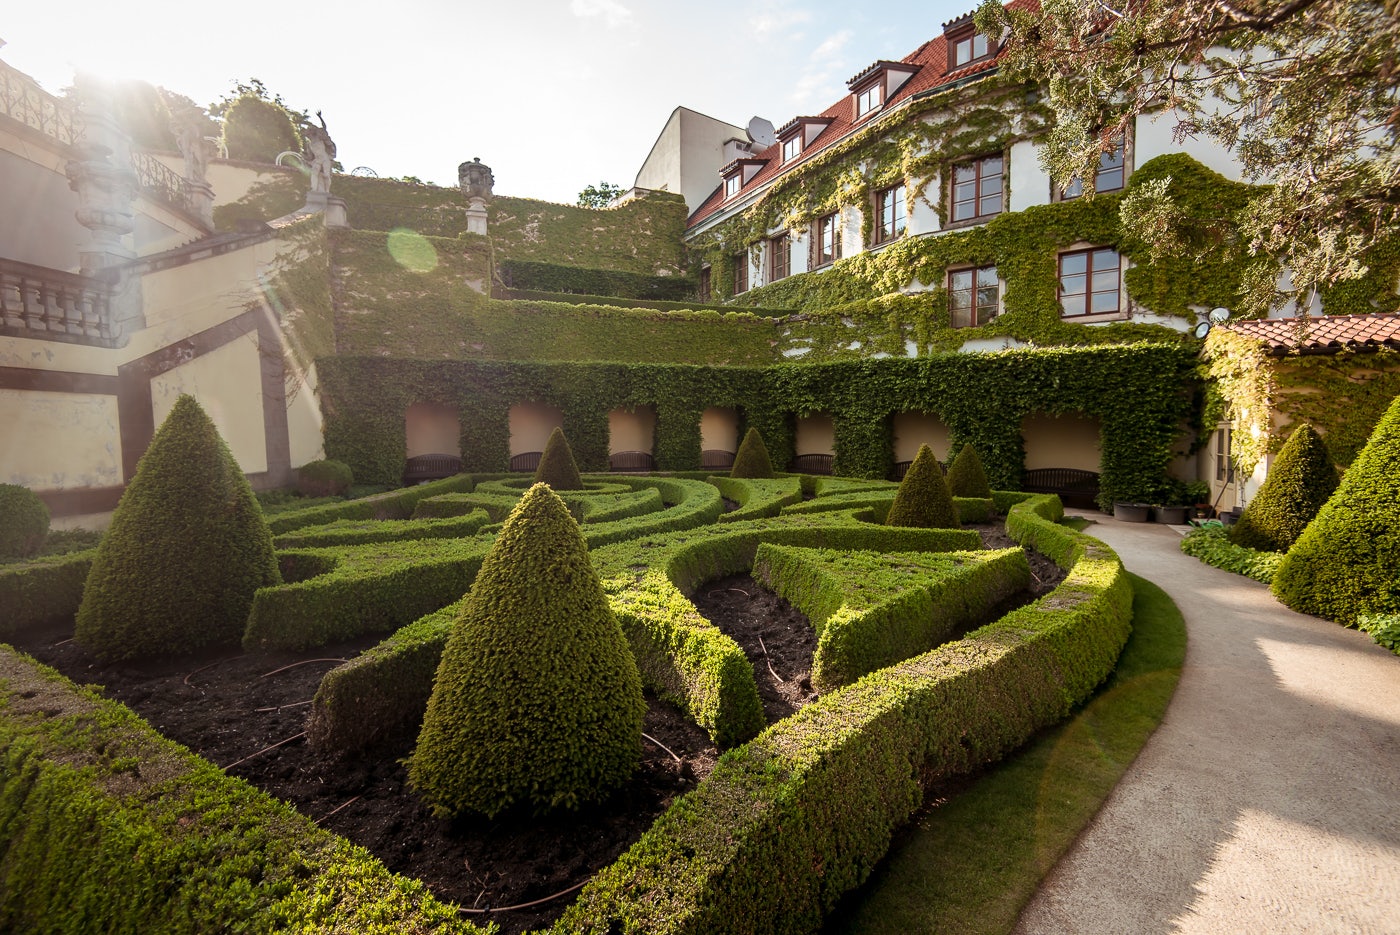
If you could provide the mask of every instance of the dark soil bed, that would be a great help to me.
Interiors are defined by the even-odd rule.
[[[287,801],[313,820],[367,848],[394,871],[423,880],[439,898],[473,910],[493,909],[470,918],[498,923],[506,934],[546,927],[559,917],[574,891],[633,844],[675,797],[694,787],[712,769],[718,753],[706,735],[670,705],[649,697],[641,765],[631,782],[600,807],[539,821],[518,817],[452,823],[439,820],[405,787],[406,769],[400,761],[412,751],[413,736],[400,737],[370,752],[346,758],[315,754],[301,736],[311,700],[325,672],[378,641],[378,637],[299,653],[215,653],[178,659],[101,666],[71,639],[71,620],[66,625],[23,633],[14,644],[79,684],[102,685],[106,695],[131,707],[158,731],[272,795]],[[698,607],[743,647],[753,663],[768,722],[779,720],[815,698],[809,678],[816,638],[805,616],[743,574],[707,584],[693,597]],[[1050,560],[1029,551],[1034,587],[1019,603],[1052,589],[1064,575]],[[995,523],[976,527],[990,549],[1014,545]],[[563,896],[523,910],[507,909],[563,892]]]

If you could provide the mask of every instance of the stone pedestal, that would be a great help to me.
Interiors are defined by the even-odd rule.
[[[467,232],[485,236],[488,232],[486,203],[483,199],[473,197],[466,212]]]
[[[207,182],[197,181],[187,177],[186,181],[192,205],[196,213],[210,232],[214,227],[213,216],[214,190]]]
[[[326,192],[316,191],[308,192],[304,211],[310,213],[319,213],[324,215],[324,222],[327,228],[349,228],[347,209],[347,205],[345,201]]]

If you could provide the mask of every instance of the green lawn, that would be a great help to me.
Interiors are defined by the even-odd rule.
[[[1038,884],[1092,818],[1161,719],[1178,680],[1187,642],[1184,621],[1170,598],[1156,586],[1134,574],[1134,630],[1113,675],[1089,703],[1067,722],[1042,734],[1023,749],[945,798],[933,798],[895,844],[865,886],[847,899],[827,923],[827,934],[892,935],[991,935],[1009,932]]]

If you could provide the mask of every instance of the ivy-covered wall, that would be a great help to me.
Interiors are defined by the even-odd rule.
[[[687,211],[683,197],[674,194],[653,193],[614,208],[594,209],[521,198],[495,197],[489,204],[489,231],[497,259],[526,260],[587,269],[613,270],[653,276],[684,276],[686,269],[682,240]]]
[[[465,471],[502,471],[509,465],[509,406],[527,400],[558,407],[577,460],[585,471],[607,468],[609,410],[652,404],[658,409],[654,453],[661,470],[693,470],[699,468],[701,415],[708,406],[735,407],[742,412],[744,425],[758,426],[777,465],[792,458],[794,417],[820,411],[834,417],[837,474],[866,477],[888,477],[893,463],[892,424],[894,414],[911,409],[936,414],[950,429],[954,444],[976,443],[994,487],[1017,488],[1025,460],[1020,425],[1031,412],[1081,413],[1100,420],[1103,498],[1158,501],[1171,485],[1166,473],[1181,424],[1191,418],[1196,359],[1190,351],[1158,343],[1124,346],[1013,351],[992,355],[949,354],[915,359],[866,360],[817,365],[787,364],[752,369],[644,364],[556,364],[488,362],[439,362],[343,357],[321,362],[327,456],[348,462],[364,482],[391,483],[400,478],[405,458],[405,412],[413,402],[433,402],[458,408]]]

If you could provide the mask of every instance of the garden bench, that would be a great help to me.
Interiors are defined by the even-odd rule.
[[[407,459],[402,479],[404,487],[449,477],[462,472],[462,461],[459,456],[447,454],[425,454],[411,457]]]
[[[515,472],[534,472],[539,465],[543,452],[539,451],[534,451],[513,455],[510,459],[510,471]]]
[[[715,449],[709,449],[701,451],[701,470],[729,470],[733,465],[735,458],[735,452]]]
[[[1064,505],[1095,509],[1100,488],[1098,473],[1081,469],[1059,468],[1041,468],[1025,470],[1022,488],[1025,492],[1057,494]]]
[[[902,480],[907,474],[912,464],[912,460],[908,461],[899,461],[894,464],[894,469],[893,480]]]
[[[789,470],[794,473],[832,475],[834,455],[830,454],[799,454],[793,460]]]
[[[613,453],[609,456],[609,466],[611,472],[648,472],[655,469],[655,461],[651,453],[642,451],[621,451]]]

